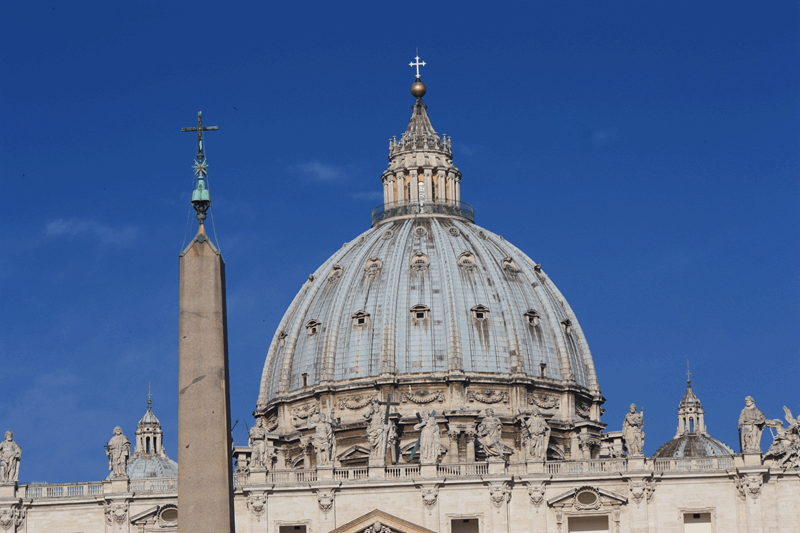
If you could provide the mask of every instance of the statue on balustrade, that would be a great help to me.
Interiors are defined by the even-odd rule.
[[[784,469],[788,469],[800,467],[800,418],[795,419],[789,409],[784,406],[785,418],[788,424],[787,428],[783,428],[783,423],[779,420],[767,420],[766,425],[776,431],[773,442],[769,449],[764,456],[764,459],[772,459],[774,465]]]
[[[266,430],[263,424],[263,420],[260,416],[256,421],[255,425],[249,430],[249,434],[248,443],[251,449],[251,453],[250,466],[258,468],[265,467],[267,462],[267,455]]]
[[[380,410],[380,406],[377,400],[373,400],[367,413],[363,415],[368,421],[367,433],[370,450],[370,464],[375,465],[385,464],[385,454],[388,447],[387,441],[390,437],[392,432],[392,422],[385,423],[384,418],[381,414]]]
[[[329,466],[336,455],[336,441],[333,426],[333,419],[329,420],[324,413],[318,413],[316,422],[312,422],[310,426],[315,428],[315,433],[312,440],[312,443],[316,453],[316,466]]]
[[[527,457],[535,460],[542,461],[546,460],[550,437],[551,429],[537,407],[533,406],[532,415],[526,419],[523,419],[524,429],[522,435],[523,441],[527,446]]]
[[[742,453],[761,453],[761,449],[760,444],[762,431],[766,423],[766,419],[764,415],[756,406],[752,397],[748,396],[745,399],[746,406],[741,412],[737,427],[740,431],[740,444]]]
[[[494,415],[493,409],[487,407],[486,415],[477,427],[477,438],[487,456],[487,459],[496,458],[505,459],[505,456],[513,453],[513,450],[502,442],[502,423],[499,418]]]
[[[640,413],[635,412],[637,408],[635,404],[631,404],[629,408],[629,412],[624,419],[622,431],[624,440],[628,450],[628,454],[632,456],[639,456],[643,455],[643,447],[645,436],[643,429],[644,424],[643,417],[643,406]]]
[[[118,426],[113,429],[114,435],[106,445],[106,452],[109,459],[109,470],[113,470],[113,477],[117,478],[126,477],[126,473],[127,463],[130,456],[130,449],[131,447],[129,439],[123,435],[123,429]]]
[[[430,412],[426,410],[421,413],[421,422],[414,426],[414,430],[421,430],[420,437],[420,464],[436,464],[441,453],[440,434],[439,428],[434,416],[431,416]]]
[[[9,430],[5,432],[5,440],[0,445],[0,483],[13,483],[18,481],[19,464],[22,453],[19,445],[13,441],[13,432]]]

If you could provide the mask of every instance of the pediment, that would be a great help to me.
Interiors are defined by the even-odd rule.
[[[552,507],[572,507],[577,510],[596,510],[607,506],[614,507],[618,507],[628,503],[627,497],[621,495],[608,490],[588,485],[584,485],[570,490],[548,500],[547,504]]]
[[[349,447],[342,452],[338,454],[337,458],[341,461],[345,461],[349,459],[352,459],[365,457],[369,457],[370,452],[369,448],[359,445],[354,445]]]
[[[431,530],[399,518],[377,509],[368,513],[331,531],[330,533],[436,533]],[[375,526],[380,523],[380,530],[376,531]]]

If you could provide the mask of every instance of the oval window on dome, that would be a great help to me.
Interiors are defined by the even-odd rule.
[[[458,266],[464,270],[471,271],[476,267],[476,259],[473,253],[469,251],[466,251],[459,255],[457,262]]]
[[[529,325],[534,327],[539,326],[540,320],[540,314],[536,310],[530,309],[524,315],[525,318]]]

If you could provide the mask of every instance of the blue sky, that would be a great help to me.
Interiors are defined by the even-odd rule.
[[[474,204],[477,223],[502,235],[540,263],[574,308],[590,344],[604,395],[608,430],[619,430],[628,403],[645,404],[648,455],[674,435],[688,358],[710,433],[738,450],[736,421],[746,394],[771,418],[783,418],[783,404],[800,413],[798,238],[798,9],[796,3],[599,2],[457,3],[254,3],[223,8],[208,2],[84,2],[77,5],[31,1],[6,4],[0,27],[0,169],[4,213],[0,238],[0,430],[12,429],[24,452],[20,480],[58,482],[97,480],[108,475],[103,446],[119,424],[131,438],[145,409],[148,381],[170,456],[176,459],[178,264],[189,208],[195,138],[179,128],[194,125],[198,108],[218,130],[205,136],[217,235],[227,264],[231,396],[236,442],[244,443],[269,342],[284,311],[307,276],[333,252],[369,227],[371,208],[380,203],[389,137],[403,133],[410,115],[411,61],[419,47],[432,125],[453,138],[454,162],[463,173],[462,200]]]

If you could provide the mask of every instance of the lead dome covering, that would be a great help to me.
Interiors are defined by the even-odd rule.
[[[577,319],[561,293],[537,264],[502,237],[458,217],[416,215],[408,218],[389,220],[370,229],[332,255],[303,286],[285,314],[272,341],[263,372],[258,405],[270,405],[275,398],[301,389],[387,376],[404,377],[458,373],[483,375],[524,375],[572,382],[591,391],[599,391],[591,353]]]

